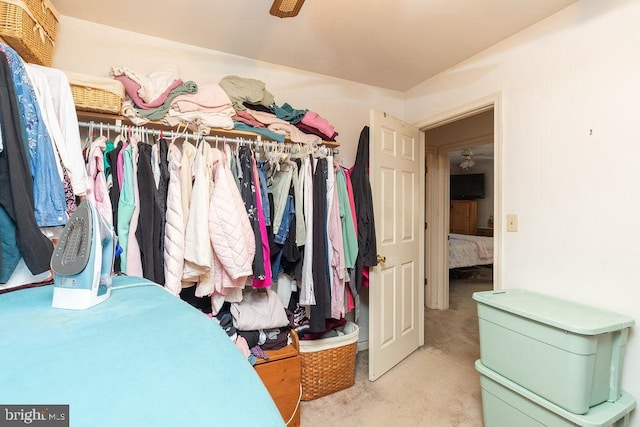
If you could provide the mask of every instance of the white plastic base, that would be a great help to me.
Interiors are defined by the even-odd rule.
[[[100,303],[106,300],[110,297],[111,287],[108,287],[105,294],[98,296],[96,294],[96,290],[86,289],[63,288],[54,286],[53,291],[52,308],[79,310],[87,309]]]

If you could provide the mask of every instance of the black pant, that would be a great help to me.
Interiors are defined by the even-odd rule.
[[[329,293],[330,280],[328,274],[328,253],[327,230],[327,189],[326,182],[328,174],[328,163],[326,158],[320,158],[317,163],[315,172],[313,176],[313,253],[312,272],[315,300],[317,305],[311,306],[310,327],[311,332],[324,332],[326,329],[326,319],[330,317],[330,291]]]
[[[135,233],[140,248],[143,273],[143,277],[160,284],[164,284],[164,260],[161,251],[161,243],[165,236],[161,228],[161,212],[158,203],[158,192],[156,188],[151,163],[151,146],[145,143],[139,142],[138,147],[137,179],[139,194],[139,217],[138,226]]]
[[[40,230],[35,219],[32,181],[30,168],[22,136],[19,112],[14,89],[12,75],[6,56],[0,52],[0,123],[4,148],[0,155],[0,204],[15,223],[18,248],[32,274],[40,274],[50,269],[50,261],[53,250],[53,244]]]

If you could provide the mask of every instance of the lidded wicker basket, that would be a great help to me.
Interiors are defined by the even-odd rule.
[[[59,18],[56,11],[48,0],[0,0],[0,38],[12,47],[25,61],[46,66],[51,66]]]

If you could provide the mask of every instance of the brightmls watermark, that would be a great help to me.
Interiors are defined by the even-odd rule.
[[[13,427],[21,425],[32,425],[38,427],[69,427],[69,405],[0,405],[0,427]]]

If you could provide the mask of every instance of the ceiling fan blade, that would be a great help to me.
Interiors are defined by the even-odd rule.
[[[299,12],[301,8],[304,3],[304,0],[274,0],[269,13],[274,16],[281,17],[279,18],[295,17]]]

